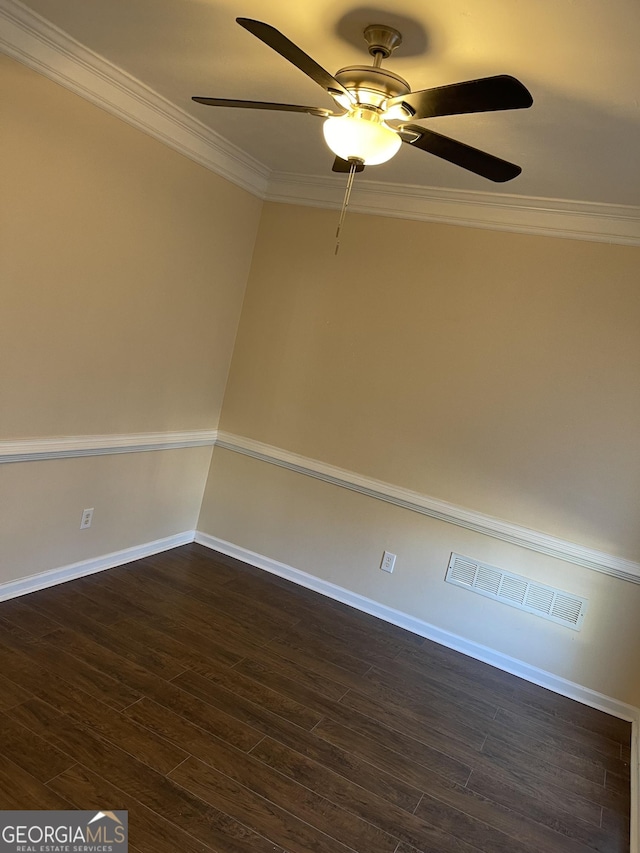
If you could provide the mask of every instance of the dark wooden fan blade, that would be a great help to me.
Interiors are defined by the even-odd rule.
[[[350,162],[339,157],[336,157],[333,164],[332,171],[340,173],[349,173],[351,169],[351,164]],[[364,163],[357,163],[355,170],[358,173],[364,171],[365,166]]]
[[[226,107],[256,109],[267,110],[286,111],[304,113],[325,117],[337,115],[330,110],[316,107],[267,102],[201,97],[192,97],[193,101],[206,105]]]
[[[348,91],[329,73],[279,31],[273,27],[265,23],[251,19],[239,17],[235,21],[290,62],[319,85],[332,96],[337,96],[346,103],[352,103],[352,98]]]
[[[413,140],[406,138],[402,140],[415,147],[425,151],[490,180],[496,182],[506,182],[518,176],[522,172],[521,167],[474,148],[458,141],[426,129],[416,125],[405,125],[402,129],[419,135]]]
[[[448,115],[528,108],[534,103],[531,95],[524,85],[510,75],[498,75],[414,92],[392,99],[388,103],[388,107],[405,103],[413,112],[412,118],[419,119]]]

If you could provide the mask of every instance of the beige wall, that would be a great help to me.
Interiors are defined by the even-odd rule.
[[[349,214],[338,258],[333,255],[336,213],[270,203],[263,212],[221,420],[226,430],[620,556],[640,559],[638,511],[640,408],[640,291],[637,286],[638,249]],[[216,447],[198,529],[320,577],[458,635],[618,699],[640,706],[640,587],[391,506]],[[589,598],[587,618],[579,633],[443,583],[452,550]],[[398,554],[397,568],[391,577],[378,569],[384,548]]]
[[[0,439],[211,429],[217,425],[261,207],[261,201],[20,64],[0,56],[2,135],[0,214]],[[211,449],[199,449],[0,466],[0,582],[112,552],[194,528]],[[82,509],[96,506],[92,529],[78,531]]]
[[[221,424],[222,428],[636,560],[640,546],[635,523],[639,466],[638,335],[637,249],[349,215],[338,258],[333,256],[334,212],[261,204],[258,200],[15,62],[0,57],[3,110],[0,353],[0,439],[215,428],[218,420],[258,223],[260,228]],[[321,577],[467,638],[628,702],[640,705],[638,613],[640,588],[219,449],[215,450],[200,519],[200,529]],[[196,527],[210,454],[206,448],[0,465],[0,583],[162,538]],[[441,583],[451,549],[590,597],[588,618],[580,635]],[[383,547],[399,554],[395,574],[385,576],[377,568]],[[96,507],[92,529],[79,532],[80,513],[87,505]]]
[[[156,451],[5,464],[0,465],[0,584],[136,547],[192,530],[196,525],[211,456],[210,446],[176,450]],[[94,507],[93,523],[89,529],[79,530],[83,508]]]
[[[1,306],[0,321],[1,404],[0,438],[214,428],[217,423],[261,206],[258,199],[16,62],[0,57],[3,113]]]
[[[613,698],[640,708],[640,587],[367,497],[246,456],[215,448],[198,529],[354,592],[453,634]],[[459,553],[590,599],[582,631],[578,632],[443,582],[451,552]],[[398,555],[392,575],[379,570],[383,549]]]
[[[339,256],[334,257],[335,212],[269,204],[263,214],[221,422],[221,428],[457,504],[631,559],[640,559],[640,528],[637,522],[640,475],[640,289],[638,285],[640,251],[635,248],[349,214]]]

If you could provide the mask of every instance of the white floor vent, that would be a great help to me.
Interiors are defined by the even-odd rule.
[[[533,582],[526,578],[471,559],[457,554],[452,553],[445,580],[450,583],[466,588],[485,596],[553,621],[579,631],[587,608],[587,599],[579,596]]]

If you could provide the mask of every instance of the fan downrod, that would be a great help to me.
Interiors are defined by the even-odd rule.
[[[377,64],[390,56],[395,49],[402,43],[402,36],[399,31],[386,25],[374,24],[366,27],[363,34],[368,46],[368,52],[373,57]]]

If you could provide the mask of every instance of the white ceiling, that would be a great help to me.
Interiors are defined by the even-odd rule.
[[[640,3],[636,0],[449,0],[437,3],[420,0],[383,0],[372,6],[338,0],[304,0],[296,3],[272,0],[25,0],[24,5],[223,136],[273,172],[330,177],[333,158],[322,139],[322,119],[304,115],[204,107],[189,100],[192,95],[277,101],[332,107],[333,101],[307,77],[234,22],[237,15],[265,21],[279,29],[332,74],[343,66],[370,62],[360,33],[368,23],[388,23],[403,31],[404,43],[384,65],[408,80],[414,90],[503,72],[519,78],[530,90],[535,102],[530,110],[431,119],[425,125],[523,166],[523,173],[511,183],[497,185],[406,145],[389,164],[368,168],[362,177],[385,184],[621,205],[640,206]]]

